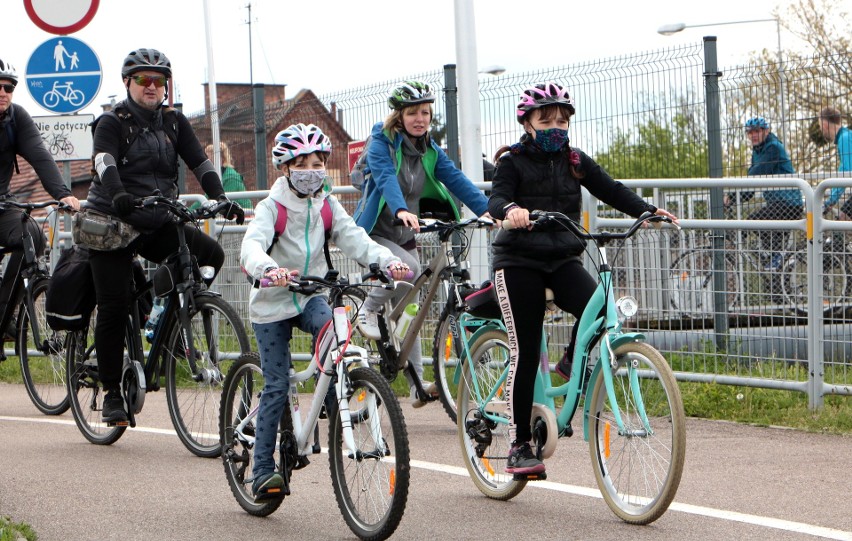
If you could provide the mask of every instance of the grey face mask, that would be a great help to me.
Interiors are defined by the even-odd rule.
[[[326,169],[317,169],[313,170],[291,170],[289,178],[290,184],[296,192],[304,196],[311,196],[323,186],[326,176]]]

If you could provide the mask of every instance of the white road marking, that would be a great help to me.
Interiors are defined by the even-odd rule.
[[[843,541],[852,541],[852,532],[845,531],[803,523],[700,506],[673,502],[668,510],[754,525],[767,528],[804,534],[822,538]],[[598,489],[545,481],[537,481],[526,485],[531,488],[549,490],[592,498],[602,498]],[[431,471],[465,477],[470,477],[465,468],[411,459],[411,467]],[[25,418],[0,416],[0,421],[40,423],[63,425],[76,427],[75,421],[71,420],[44,418]],[[175,430],[136,426],[132,431],[161,435],[176,436]],[[328,452],[323,447],[322,452]]]

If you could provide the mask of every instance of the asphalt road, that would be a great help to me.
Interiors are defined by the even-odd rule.
[[[852,496],[849,491],[852,438],[689,419],[686,464],[678,495],[668,512],[654,524],[642,527],[627,525],[615,517],[600,497],[593,478],[587,444],[578,436],[560,441],[556,454],[547,462],[549,481],[530,483],[520,495],[508,502],[491,501],[480,494],[466,475],[454,429],[438,403],[416,410],[404,403],[404,411],[412,445],[412,482],[407,508],[394,539],[594,540],[757,540],[852,539]],[[0,514],[31,524],[42,540],[128,540],[295,539],[301,540],[355,539],[340,515],[332,491],[326,454],[314,455],[310,466],[294,474],[292,493],[277,512],[264,519],[244,514],[230,493],[219,459],[200,459],[187,452],[172,431],[163,393],[149,394],[137,426],[111,446],[94,446],[81,437],[69,413],[58,417],[44,417],[30,404],[22,385],[0,384]]]

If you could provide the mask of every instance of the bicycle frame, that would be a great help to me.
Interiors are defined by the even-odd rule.
[[[545,331],[542,335],[540,367],[536,377],[533,402],[541,405],[556,414],[556,424],[559,436],[573,434],[570,424],[578,408],[581,396],[599,377],[603,377],[612,412],[619,431],[624,431],[625,427],[616,398],[611,369],[604,369],[604,361],[611,367],[615,367],[614,350],[623,343],[635,341],[644,341],[644,335],[636,332],[623,333],[616,309],[611,269],[606,261],[605,246],[599,246],[600,265],[600,280],[579,321],[570,381],[553,388],[551,381]],[[509,370],[508,365],[488,395],[488,401],[492,402],[505,383]],[[585,441],[589,440],[589,425],[590,401],[584,402],[583,419],[583,434]],[[640,408],[640,415],[644,426],[650,434],[651,429],[637,385],[635,399]],[[601,346],[598,358],[588,379],[585,378],[587,364],[595,345]],[[489,419],[498,423],[508,423],[507,418],[492,410],[485,412]],[[557,409],[555,397],[564,397],[563,407]],[[640,377],[634,368],[629,367],[631,379]],[[479,393],[479,381],[473,377],[473,384]],[[469,359],[468,342],[464,341],[465,351]]]

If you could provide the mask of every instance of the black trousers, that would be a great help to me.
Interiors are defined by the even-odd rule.
[[[99,374],[105,390],[115,390],[119,388],[122,368],[125,330],[133,292],[135,288],[132,267],[134,258],[137,253],[149,261],[160,263],[178,250],[177,224],[169,224],[154,232],[141,235],[125,248],[112,251],[90,250],[90,260],[95,286],[97,302],[97,316],[95,336]],[[201,266],[208,265],[214,267],[218,274],[224,262],[224,250],[214,239],[192,226],[182,226],[191,252]]]
[[[22,217],[24,213],[16,209],[10,209],[0,212],[0,244],[3,248],[12,250],[9,261],[0,283],[0,315],[5,312],[15,290],[15,279],[22,266],[24,257],[23,251],[22,236],[24,224]],[[45,248],[46,239],[39,225],[32,219],[28,219],[25,223],[33,239],[36,255],[41,256]],[[5,255],[0,254],[0,263]],[[6,329],[0,326],[0,332]],[[5,325],[9,321],[1,322]]]
[[[497,270],[495,277],[495,285],[508,335],[510,352],[510,367],[506,386],[510,417],[509,434],[513,442],[527,442],[532,438],[530,425],[534,386],[538,365],[545,307],[545,288],[553,289],[555,305],[579,319],[598,283],[583,267],[581,260],[577,258],[569,261],[551,272],[545,272],[535,268],[509,267]]]

